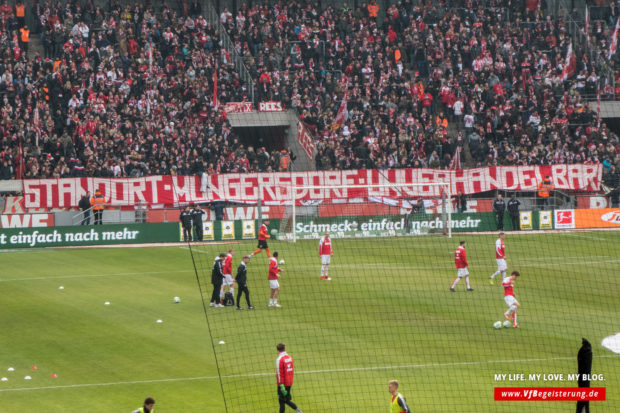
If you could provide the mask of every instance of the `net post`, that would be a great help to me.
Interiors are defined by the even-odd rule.
[[[259,229],[262,224],[262,184],[259,178],[258,187],[257,208],[257,215],[258,225]]]
[[[297,187],[295,183],[292,183],[291,185],[292,191],[291,189],[292,211],[292,242],[296,244],[296,189]]]
[[[451,220],[452,210],[451,190],[451,186],[449,182],[447,184],[446,182],[447,190],[447,201],[448,223],[447,221],[448,229],[448,238],[452,238],[452,231],[451,226],[452,218]]]

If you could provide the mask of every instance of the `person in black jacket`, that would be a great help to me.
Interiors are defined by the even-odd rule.
[[[499,230],[503,230],[503,220],[506,207],[505,201],[503,199],[501,194],[498,194],[497,197],[493,203],[493,210],[496,216],[497,220],[497,229]]]
[[[220,292],[224,277],[222,265],[225,258],[227,254],[221,253],[215,258],[212,271],[212,278],[213,290],[211,299],[210,304],[211,307],[224,307],[220,302]]]
[[[193,240],[191,239],[192,225],[192,215],[188,205],[186,206],[180,215],[180,221],[182,225],[183,231],[183,240],[187,242]]]
[[[90,213],[91,204],[90,200],[91,196],[89,191],[87,191],[85,195],[80,199],[79,203],[79,207],[82,211],[83,217],[81,223],[81,225],[89,225],[90,223],[90,219],[91,211]]]
[[[516,199],[516,194],[513,194],[507,205],[508,211],[512,221],[512,228],[516,231],[520,230],[519,215],[519,211],[520,201]]]
[[[207,213],[199,206],[201,205],[196,205],[194,209],[191,212],[191,216],[194,229],[195,237],[195,241],[203,241],[203,216]]]
[[[464,195],[462,191],[459,191],[456,200],[458,213],[462,213],[466,211],[467,207],[467,200],[465,194]]]
[[[247,285],[247,264],[250,260],[250,257],[247,255],[243,257],[242,261],[237,269],[236,280],[238,287],[238,291],[236,300],[237,310],[242,310],[240,300],[243,293],[245,293],[245,296],[248,307],[250,310],[255,308],[250,304],[249,291]]]

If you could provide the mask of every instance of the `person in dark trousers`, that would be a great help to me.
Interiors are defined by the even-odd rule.
[[[520,230],[519,213],[519,207],[521,203],[520,201],[516,199],[516,194],[513,194],[507,205],[508,211],[511,218],[513,230],[518,231]]]
[[[206,213],[200,206],[201,205],[196,205],[191,212],[191,216],[194,229],[195,239],[197,241],[203,241],[203,218]]]
[[[91,205],[90,201],[91,195],[89,191],[87,191],[85,195],[81,198],[78,205],[82,212],[83,217],[82,218],[81,225],[89,225],[90,223],[90,215],[91,215],[90,211]]]
[[[496,216],[497,222],[497,229],[499,230],[503,230],[503,220],[506,207],[505,201],[503,199],[501,194],[498,194],[497,197],[493,203],[493,210]]]
[[[183,231],[183,241],[187,242],[192,240],[191,234],[192,230],[192,215],[188,205],[186,206],[180,215],[180,221],[182,225]]]
[[[210,209],[214,211],[216,220],[220,221],[224,219],[224,212],[226,204],[222,201],[216,201],[214,202],[213,202],[210,208]]]
[[[106,199],[98,188],[95,193],[94,197],[91,198],[90,202],[92,206],[93,210],[94,220],[94,225],[102,225],[102,217],[103,211],[105,207]]]
[[[236,280],[238,288],[237,296],[236,301],[236,306],[237,310],[242,310],[241,303],[241,297],[243,293],[245,293],[245,297],[249,310],[254,309],[250,302],[249,291],[247,284],[247,264],[250,260],[250,257],[246,255],[243,257],[242,261],[238,267],[236,276]]]
[[[280,406],[279,413],[285,413],[285,409],[286,405],[294,409],[296,413],[303,413],[292,400],[291,392],[294,376],[294,364],[293,359],[285,352],[285,343],[279,343],[276,347],[278,352],[278,356],[276,362],[277,369],[276,373],[277,377],[277,392]]]
[[[144,403],[143,407],[135,410],[131,413],[150,413],[154,412],[155,399],[151,397],[147,397],[144,402]]]
[[[462,191],[459,191],[456,200],[458,213],[462,213],[466,211],[467,207],[467,200],[465,194],[464,195]]]
[[[220,302],[220,292],[224,277],[222,265],[225,258],[227,254],[221,253],[215,259],[212,271],[212,278],[213,290],[211,299],[210,304],[211,307],[224,307]]]

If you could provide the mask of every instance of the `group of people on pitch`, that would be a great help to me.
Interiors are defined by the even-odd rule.
[[[240,298],[244,295],[249,309],[254,309],[250,302],[249,291],[247,284],[247,264],[253,256],[265,250],[269,260],[268,278],[270,286],[270,292],[269,307],[282,307],[278,302],[280,288],[279,281],[280,273],[285,270],[279,267],[278,252],[270,253],[267,241],[270,237],[268,227],[270,220],[266,219],[261,226],[258,233],[258,242],[257,249],[248,255],[244,256],[237,270],[236,277],[232,277],[232,264],[234,249],[230,248],[227,254],[221,253],[214,261],[212,275],[213,292],[210,303],[210,307],[223,307],[227,304],[234,304],[225,302],[227,296],[236,303],[237,310],[242,310]],[[329,267],[333,250],[329,232],[326,232],[319,242],[319,255],[321,259],[321,269],[320,276],[321,280],[331,280],[329,273]],[[238,289],[236,300],[234,299],[235,283],[237,283]]]
[[[504,287],[504,300],[509,309],[504,313],[505,318],[511,322],[513,327],[518,328],[517,317],[517,311],[520,305],[514,294],[514,285],[516,278],[520,276],[519,271],[514,271],[507,277],[507,265],[506,261],[504,240],[505,234],[501,231],[495,245],[495,251],[497,266],[497,271],[489,277],[490,284],[494,285],[494,278],[501,273],[502,277],[502,287]],[[457,270],[457,275],[450,287],[450,291],[455,292],[455,287],[461,278],[465,278],[467,291],[474,291],[470,284],[469,279],[468,262],[465,248],[466,242],[461,240],[455,252],[455,263]]]
[[[249,290],[247,284],[247,265],[252,257],[265,249],[266,253],[269,258],[269,272],[268,277],[270,284],[270,296],[269,307],[282,307],[277,303],[280,288],[278,281],[280,274],[284,269],[279,267],[278,262],[278,252],[270,253],[267,241],[270,237],[268,231],[269,219],[266,219],[260,227],[258,237],[258,246],[256,250],[248,255],[245,255],[237,269],[236,277],[232,278],[232,264],[234,249],[230,248],[227,254],[221,253],[214,261],[212,273],[212,277],[213,291],[210,303],[210,307],[224,307],[226,303],[229,305],[236,304],[236,310],[244,310],[241,306],[241,298],[244,293],[246,302],[249,310],[256,308],[251,305]],[[237,283],[238,291],[236,299],[234,299],[235,283]],[[234,303],[226,302],[227,298]]]

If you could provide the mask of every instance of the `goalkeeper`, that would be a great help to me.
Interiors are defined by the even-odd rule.
[[[285,352],[285,343],[279,343],[276,347],[278,352],[278,356],[276,362],[277,369],[276,373],[277,377],[277,391],[280,407],[279,413],[284,413],[286,405],[290,406],[297,413],[302,413],[295,403],[292,402],[291,392],[294,376],[294,364],[293,359]]]

